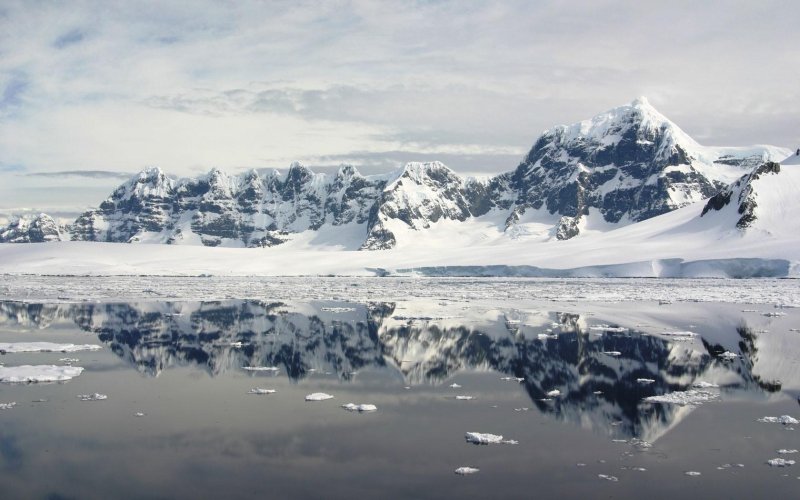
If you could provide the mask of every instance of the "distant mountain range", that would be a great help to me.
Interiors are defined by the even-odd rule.
[[[0,242],[95,241],[129,243],[155,243],[235,247],[270,247],[301,239],[309,247],[375,250],[421,245],[437,238],[446,240],[453,229],[498,241],[525,239],[540,241],[570,239],[585,233],[602,232],[648,219],[709,198],[709,209],[720,210],[730,202],[746,212],[754,195],[751,180],[780,171],[775,163],[792,155],[790,150],[773,146],[733,147],[702,147],[643,98],[569,126],[558,126],[544,132],[515,170],[491,178],[463,178],[441,163],[410,163],[390,174],[363,176],[353,166],[343,165],[335,175],[316,173],[295,162],[285,174],[274,170],[264,176],[254,171],[235,177],[216,169],[199,178],[174,180],[157,168],[148,168],[121,185],[98,208],[81,214],[73,223],[61,227],[47,214],[16,220],[0,230]],[[749,217],[743,217],[735,226],[745,229]]]

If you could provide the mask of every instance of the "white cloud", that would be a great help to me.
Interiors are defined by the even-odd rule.
[[[487,170],[510,170],[516,165],[497,166],[498,159],[522,154],[545,128],[582,119],[645,94],[663,112],[704,143],[737,145],[762,142],[795,147],[800,127],[796,26],[800,7],[796,2],[671,2],[662,4],[614,1],[560,2],[497,1],[473,2],[302,2],[163,2],[26,2],[2,2],[0,21],[0,162],[32,172],[84,169],[134,171],[153,163],[181,176],[216,166],[225,168],[283,166],[296,159],[313,163],[323,158],[388,163],[404,155],[446,156],[456,169],[473,170],[485,157]]]

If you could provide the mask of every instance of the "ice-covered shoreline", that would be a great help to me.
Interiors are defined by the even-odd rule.
[[[490,278],[426,277],[243,277],[221,276],[197,277],[167,276],[143,278],[139,276],[71,276],[9,275],[0,275],[0,300],[27,302],[108,302],[130,300],[209,300],[259,298],[267,296],[277,300],[343,300],[357,302],[380,300],[395,301],[399,299],[453,297],[461,301],[514,300],[524,297],[534,297],[543,302],[609,302],[652,301],[666,304],[674,302],[709,302],[774,305],[795,307],[800,306],[800,283],[796,280],[762,278],[745,280],[709,279],[585,278]]]

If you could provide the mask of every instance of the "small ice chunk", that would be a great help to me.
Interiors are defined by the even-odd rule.
[[[692,385],[692,387],[701,389],[714,388],[718,388],[719,386],[720,385],[714,383],[703,381],[695,381]]]
[[[305,397],[305,401],[322,401],[335,398],[333,397],[335,396],[325,393],[314,393],[310,394]]]
[[[589,327],[589,330],[596,331],[602,331],[614,333],[620,333],[627,332],[629,328],[611,326],[609,325],[599,324],[601,325],[594,325]]]
[[[322,307],[321,310],[325,312],[340,313],[348,312],[352,312],[356,310],[355,308],[349,307]]]
[[[449,386],[449,387],[454,389],[461,388],[462,386],[456,383],[454,383]]]
[[[454,397],[456,398],[454,399],[459,400],[467,401],[475,399],[474,396],[464,395],[458,395]]]
[[[524,381],[526,379],[518,377],[513,377],[507,376],[505,377],[501,377],[501,380],[506,381],[515,381],[520,383]]]
[[[603,474],[598,474],[598,478],[606,480],[612,482],[618,482],[619,479],[615,476]]]
[[[480,469],[468,466],[461,466],[463,467],[458,467],[454,472],[458,475],[469,475],[477,473]]]
[[[503,442],[503,436],[489,433],[467,432],[465,436],[467,442],[480,445],[498,444]]]
[[[800,423],[798,420],[788,415],[784,415],[779,417],[766,416],[758,419],[757,422],[768,423],[778,423],[786,425],[794,425]]]
[[[82,401],[98,401],[105,400],[109,397],[107,395],[98,393],[93,393],[95,394],[88,394],[76,395],[78,396],[76,397]]]
[[[739,357],[739,355],[729,351],[726,351],[718,355],[718,357],[724,360],[733,360]]]
[[[16,402],[12,402],[8,403],[0,403],[0,410],[7,410],[13,408],[15,405],[16,407]]]
[[[642,378],[637,378],[637,383],[645,385],[651,384],[655,382],[655,380],[654,379]]]
[[[80,361],[78,358],[72,358],[67,357],[63,358],[60,358],[59,361],[60,362],[67,364],[71,364],[76,363]]]
[[[621,356],[622,353],[619,351],[602,351],[602,353],[607,355],[610,356],[616,357]]]
[[[698,334],[694,332],[690,331],[669,331],[667,332],[660,332],[659,334],[663,336],[675,337],[682,338],[690,338],[698,336]]]
[[[144,417],[145,415],[145,413],[143,412],[136,412],[134,415],[137,417]]]
[[[680,391],[644,398],[644,402],[656,403],[675,404],[683,406],[688,405],[696,405],[713,400],[718,399],[719,395],[715,393],[703,390],[693,390]]]
[[[786,467],[794,465],[796,462],[793,460],[789,460],[781,458],[774,458],[767,461],[770,466],[777,467]]]
[[[260,395],[264,395],[273,394],[277,391],[273,389],[266,389],[257,387],[255,388],[251,388],[248,392],[248,394]]]
[[[372,412],[377,411],[377,407],[372,404],[357,404],[349,403],[341,406],[342,408],[352,412]]]
[[[556,389],[555,389],[546,393],[546,397],[547,396],[551,398],[560,396],[561,394],[560,390]]]
[[[77,345],[69,343],[65,344],[61,344],[48,342],[17,342],[15,343],[0,343],[0,353],[18,353],[41,352],[72,352],[90,350],[100,350],[103,346],[92,344]]]
[[[776,453],[783,454],[793,454],[798,453],[798,450],[796,449],[780,449],[776,451],[778,452]]]
[[[690,476],[700,476],[701,474],[701,472],[695,471],[687,471],[686,470],[685,475]]]
[[[272,366],[268,367],[262,366],[247,366],[242,368],[247,371],[266,372],[275,372],[279,371],[279,368],[277,367]]]
[[[85,368],[72,366],[40,365],[22,365],[13,367],[0,367],[0,382],[7,383],[22,383],[55,382],[66,381],[79,376]]]

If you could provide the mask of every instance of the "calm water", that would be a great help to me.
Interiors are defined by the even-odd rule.
[[[78,358],[84,374],[63,384],[0,384],[0,403],[17,402],[15,407],[0,411],[0,498],[347,498],[355,496],[390,498],[514,498],[641,497],[752,498],[775,494],[794,498],[800,490],[800,465],[778,468],[765,464],[769,458],[800,459],[800,454],[778,454],[777,449],[800,449],[800,427],[758,422],[759,417],[789,415],[799,419],[800,310],[730,304],[575,304],[508,309],[494,306],[402,303],[281,302],[228,300],[215,302],[172,302],[48,304],[0,302],[0,342],[97,343],[104,349],[93,352],[4,354],[0,360],[5,366],[63,364],[62,358]],[[689,390],[698,382],[717,383],[719,389],[705,389],[714,400],[695,406],[644,402],[645,397]],[[471,445],[463,437],[469,431],[499,434],[519,444]],[[350,413],[339,406],[348,403],[375,403],[376,413]],[[305,403],[305,395],[315,392],[331,393],[336,399]],[[107,401],[80,401],[77,394],[106,393]],[[457,476],[453,471],[463,465],[481,469],[475,476]],[[244,371],[247,366],[278,367],[277,373]],[[270,395],[248,395],[255,386],[277,391]],[[719,356],[726,351],[738,355],[729,361]],[[662,334],[691,331],[697,336]]]

